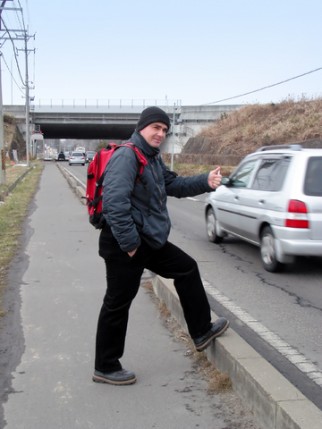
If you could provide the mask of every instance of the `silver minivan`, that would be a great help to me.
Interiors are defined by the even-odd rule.
[[[221,186],[206,197],[205,216],[208,239],[215,243],[221,243],[224,237],[228,234],[235,236],[260,247],[260,253],[263,266],[267,271],[274,272],[280,271],[285,264],[294,262],[296,256],[322,256],[322,149],[305,148],[298,144],[290,145],[266,146],[245,157],[232,174],[228,177],[223,177]]]

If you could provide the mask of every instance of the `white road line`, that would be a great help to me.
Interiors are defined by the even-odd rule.
[[[322,372],[318,367],[277,335],[269,330],[265,326],[239,307],[229,298],[224,295],[207,281],[203,280],[203,282],[206,292],[220,303],[251,329],[264,339],[269,344],[273,347],[308,377],[318,385],[322,387]]]

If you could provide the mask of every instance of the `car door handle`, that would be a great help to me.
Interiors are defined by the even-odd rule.
[[[265,202],[266,201],[262,199],[260,200],[259,201],[260,204],[264,204]]]

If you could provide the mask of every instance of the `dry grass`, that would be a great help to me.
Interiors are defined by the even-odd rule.
[[[188,176],[196,174],[208,173],[210,170],[214,168],[214,166],[206,165],[198,165],[190,164],[178,163],[174,163],[174,171],[175,171],[180,175],[184,176]]]
[[[6,168],[4,174],[4,178],[5,178],[4,182],[5,183],[0,185],[0,200],[4,199],[10,188],[15,182],[27,172],[29,168],[24,164],[12,164],[8,162],[6,164]]]
[[[207,390],[208,394],[214,394],[216,393],[230,390],[232,387],[231,381],[228,375],[217,370],[213,364],[209,362],[204,352],[197,352],[189,335],[183,330],[178,322],[171,314],[166,305],[155,296],[151,282],[147,282],[142,285],[151,295],[151,296],[158,307],[162,320],[175,339],[185,344],[186,350],[185,355],[190,357],[192,359],[194,368],[207,380],[208,384]]]
[[[8,267],[18,248],[24,220],[26,216],[30,202],[36,190],[43,167],[41,163],[35,163],[28,173],[5,199],[5,201],[0,203],[0,234],[1,238],[0,245],[0,317],[4,312],[2,305],[2,295],[6,285]],[[12,175],[10,172],[10,180],[15,180],[20,176],[16,176],[16,172],[23,174],[24,170],[12,170]],[[9,176],[8,181],[9,184]]]
[[[215,165],[206,165],[190,164],[178,163],[174,163],[174,171],[178,174],[183,176],[187,176],[196,175],[204,173],[208,173],[216,167]],[[221,168],[221,174],[224,176],[228,176],[231,172],[234,167],[232,166],[228,166],[222,165]]]
[[[200,138],[206,138],[207,144],[203,143],[202,150],[205,154],[210,151],[226,155],[245,155],[261,146],[266,145],[305,141],[315,139],[322,139],[322,99],[311,100],[303,99],[299,101],[287,100],[277,104],[250,105],[243,107],[228,114],[223,115],[221,119],[201,132],[198,136]]]

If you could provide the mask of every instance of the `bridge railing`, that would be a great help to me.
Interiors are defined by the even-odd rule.
[[[181,100],[171,100],[166,98],[161,100],[159,99],[87,99],[40,99],[32,105],[42,107],[42,106],[63,107],[84,107],[82,108],[91,107],[103,108],[109,107],[113,108],[117,107],[120,108],[124,107],[127,108],[131,107],[136,108],[144,108],[150,106],[156,106],[171,107],[175,106],[180,107],[181,105]]]

